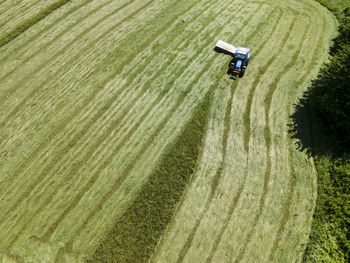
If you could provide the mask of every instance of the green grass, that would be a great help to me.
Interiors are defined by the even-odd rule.
[[[116,1],[94,0],[87,4],[77,1],[43,18],[37,25],[0,48],[0,138],[0,241],[0,261],[65,262],[90,261],[153,262],[262,262],[266,261],[293,262],[299,258],[308,236],[315,192],[312,181],[315,177],[312,164],[303,152],[288,153],[290,142],[287,131],[289,109],[297,96],[327,57],[328,42],[335,30],[335,20],[326,9],[311,1],[284,1],[224,0],[219,6],[215,0]],[[225,74],[230,57],[212,52],[217,39],[252,48],[252,58],[244,78],[234,81]]]
[[[7,44],[14,39],[34,25],[44,19],[53,12],[57,9],[71,1],[72,0],[60,0],[52,4],[44,10],[32,17],[27,21],[25,21],[21,24],[19,25],[9,33],[6,35],[0,38],[0,47],[1,47]]]
[[[347,0],[315,0],[317,1],[321,4],[327,8],[337,16],[337,18],[341,18],[342,16],[342,10],[344,10],[346,8],[350,8],[350,2]]]
[[[344,155],[335,159],[327,156],[319,157],[316,162],[318,174],[318,198],[312,230],[309,243],[304,258],[304,262],[316,262],[328,263],[339,262],[349,262],[350,258],[350,243],[349,239],[350,221],[350,213],[349,209],[350,203],[350,193],[349,189],[350,181],[350,159],[348,155]]]
[[[187,185],[193,178],[204,134],[210,106],[211,97],[209,92],[194,112],[193,116],[176,140],[172,143],[164,154],[156,168],[142,188],[134,200],[132,204],[126,211],[117,221],[111,231],[100,245],[89,262],[144,262],[148,260],[152,253],[160,237],[171,220],[178,205],[182,198],[185,189]]]

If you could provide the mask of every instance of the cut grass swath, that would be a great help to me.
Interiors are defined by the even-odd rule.
[[[290,168],[291,172],[289,177],[290,179],[289,186],[289,190],[287,199],[286,204],[283,211],[282,217],[279,228],[277,232],[273,247],[270,254],[269,258],[271,262],[274,260],[276,252],[278,248],[282,238],[282,234],[284,233],[287,223],[290,219],[290,215],[291,209],[292,199],[294,196],[296,184],[296,181],[292,164],[290,162]],[[310,65],[308,65],[308,68],[295,85],[295,90],[297,90],[302,84],[306,79],[317,64],[317,59],[321,49],[322,45],[322,40],[324,39],[324,35],[326,22],[323,16],[322,29],[317,44],[316,48],[314,49],[312,57],[310,61]],[[293,153],[294,149],[293,142],[290,138],[289,155],[290,160],[294,159],[293,158]],[[310,136],[313,134],[310,132]]]
[[[268,184],[270,179],[271,167],[271,161],[268,161],[265,172],[264,177],[264,183],[263,194],[260,199],[259,204],[259,208],[258,213],[255,218],[252,229],[247,236],[246,241],[245,239],[244,245],[237,257],[235,261],[237,263],[241,261],[243,257],[247,247],[254,232],[254,230],[262,212],[263,207],[265,203],[265,197],[267,193],[268,189]],[[296,19],[294,18],[283,39],[281,45],[276,53],[259,69],[261,75],[260,76],[264,75],[267,70],[276,58],[277,54],[281,52],[294,28]],[[257,87],[260,78],[256,78],[258,79],[254,82],[249,94],[244,120],[245,121],[246,133],[250,134],[250,115],[252,103],[253,96]],[[249,138],[245,137],[245,146],[248,153],[249,150]],[[269,156],[270,146],[266,144],[267,152],[267,156]]]
[[[110,261],[131,262],[145,262],[149,258],[155,247],[159,238],[172,217],[177,205],[181,198],[186,186],[190,181],[195,168],[199,153],[200,145],[202,141],[206,121],[210,105],[211,91],[205,97],[196,110],[192,118],[184,128],[182,133],[178,137],[169,147],[157,167],[141,190],[131,206],[116,223],[112,230],[96,251],[90,262],[106,262]]]
[[[54,3],[45,10],[35,16],[29,20],[18,26],[11,32],[5,36],[0,39],[0,48],[8,43],[14,39],[27,30],[32,26],[42,20],[53,12],[57,9],[71,1],[72,0],[62,0],[55,3]]]

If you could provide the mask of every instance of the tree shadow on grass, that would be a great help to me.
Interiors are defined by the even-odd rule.
[[[325,126],[324,128],[322,117],[318,112],[315,104],[314,93],[312,88],[303,93],[303,95],[294,106],[294,113],[290,116],[291,121],[288,125],[288,131],[292,139],[294,139],[296,148],[300,151],[306,152],[309,157],[313,157],[315,158],[323,156],[327,156],[335,158],[344,153],[344,149],[340,144],[335,136],[329,135]]]

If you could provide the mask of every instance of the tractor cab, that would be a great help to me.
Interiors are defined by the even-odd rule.
[[[227,73],[234,76],[234,77],[238,75],[241,79],[242,78],[244,74],[249,61],[250,55],[250,48],[238,47],[237,48],[229,65],[229,67]]]

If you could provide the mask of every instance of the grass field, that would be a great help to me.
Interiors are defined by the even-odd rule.
[[[335,36],[337,21],[324,7],[314,1],[252,0],[182,0],[129,0],[13,1],[0,0],[0,134],[0,262],[83,262],[89,259],[93,262],[143,262],[300,262],[308,239],[316,197],[316,174],[312,159],[298,150],[288,133],[289,116],[293,113],[293,105],[326,60],[331,38]],[[252,58],[244,78],[234,81],[225,74],[230,57],[212,51],[218,39],[251,48]]]

